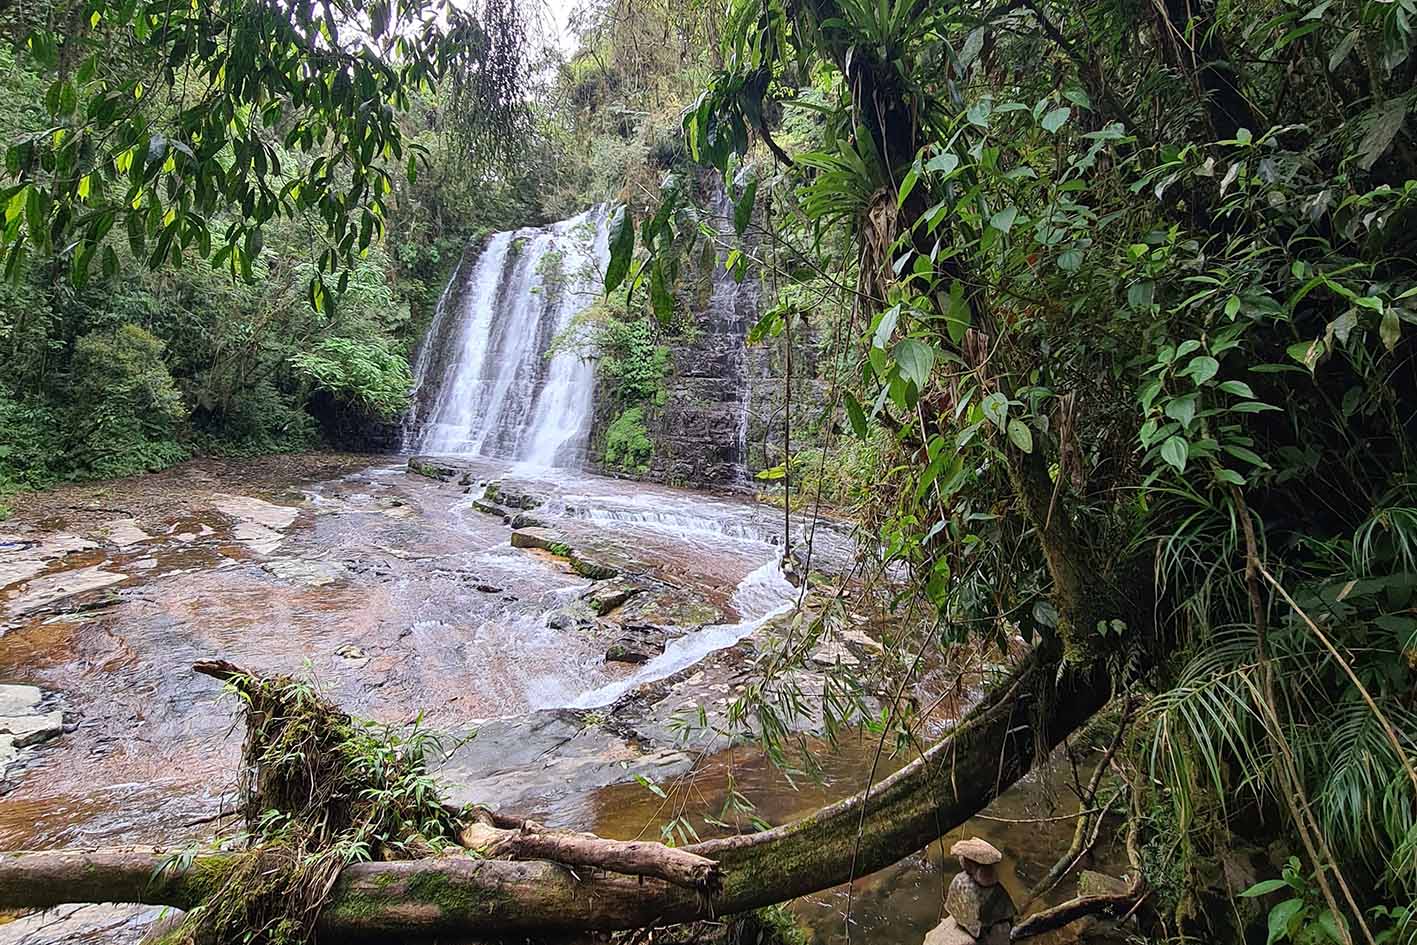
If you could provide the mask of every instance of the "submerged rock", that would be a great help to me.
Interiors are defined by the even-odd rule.
[[[623,605],[636,595],[643,592],[644,588],[622,579],[614,579],[600,582],[580,598],[597,616],[605,616]]]
[[[408,460],[408,468],[410,472],[445,482],[453,479],[458,473],[458,469],[446,461],[434,458],[414,456]]]
[[[526,511],[537,508],[546,502],[545,496],[531,492],[519,485],[510,485],[500,481],[494,481],[487,485],[482,499],[510,509]]]
[[[659,647],[658,652],[653,652],[653,648],[648,645],[636,645],[636,641],[624,640],[612,644],[607,650],[605,656],[605,662],[616,662],[632,664],[642,664],[647,662],[654,656],[663,652],[663,646]]]
[[[0,588],[20,582],[44,571],[51,561],[62,558],[70,554],[99,547],[93,541],[73,535],[63,534],[43,535],[37,538],[31,538],[22,533],[18,534],[0,534]]]
[[[139,525],[135,518],[125,518],[111,521],[105,524],[102,529],[108,541],[121,548],[127,548],[139,543],[152,540],[153,536],[144,531]]]
[[[622,605],[616,616],[618,620],[627,625],[688,628],[721,623],[727,618],[722,610],[693,590],[656,583]]]
[[[545,527],[530,527],[512,531],[510,538],[511,547],[541,549],[562,557],[569,557],[573,548],[568,544],[563,535],[556,531]]]
[[[506,508],[484,499],[475,499],[471,504],[474,509],[480,512],[500,518],[505,522],[510,520],[512,513]]]
[[[454,803],[478,803],[507,814],[531,813],[547,802],[583,796],[597,788],[634,779],[637,774],[655,783],[681,776],[693,767],[693,758],[686,752],[664,749],[646,751],[598,725],[588,725],[588,713],[572,710],[539,710],[523,717],[491,720],[478,725],[475,737],[458,742],[434,772],[449,786],[446,799]]]
[[[60,571],[36,577],[21,586],[18,592],[13,592],[6,604],[10,616],[21,616],[48,608],[62,600],[129,580],[127,575],[106,570],[104,565],[92,565],[67,571]]]
[[[577,602],[565,607],[555,610],[548,614],[546,622],[548,627],[552,629],[566,631],[570,630],[581,631],[591,630],[598,626],[595,614],[583,603]]]
[[[523,511],[519,511],[511,515],[508,524],[515,529],[533,527],[546,527],[546,522],[542,519]]]
[[[616,577],[621,573],[621,568],[613,564],[596,549],[588,553],[572,546],[564,535],[554,529],[542,527],[531,527],[513,530],[510,540],[512,547],[540,549],[566,559],[576,573],[594,580],[601,580]]]
[[[57,737],[64,733],[63,712],[57,709],[42,710],[43,692],[33,685],[0,685],[0,779],[4,778],[10,765],[21,760],[25,753],[20,750]]]
[[[36,711],[42,699],[42,692],[37,686],[27,685],[9,684],[11,685],[0,685],[0,715],[7,716],[26,714]]]
[[[0,734],[11,737],[14,747],[24,747],[48,740],[63,733],[63,719],[61,711],[55,710],[41,714],[4,717],[0,717]]]
[[[325,586],[347,578],[348,571],[341,563],[306,559],[279,559],[262,564],[263,570],[278,578],[313,587]]]

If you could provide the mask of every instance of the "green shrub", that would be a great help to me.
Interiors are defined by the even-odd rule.
[[[381,419],[395,419],[408,408],[413,379],[406,361],[379,342],[337,337],[324,339],[312,351],[296,354],[290,361],[296,376],[316,389],[326,391],[344,405]]]
[[[613,421],[607,431],[605,457],[607,464],[625,471],[640,473],[648,471],[650,458],[653,452],[653,446],[644,422],[643,408],[636,406],[625,410]]]
[[[622,405],[649,402],[663,404],[665,396],[663,382],[669,367],[669,349],[656,343],[651,324],[645,317],[626,322],[612,316],[601,325],[596,342],[602,356],[599,365],[600,375],[609,385],[612,394]]]
[[[189,450],[179,439],[188,411],[163,359],[164,343],[140,326],[125,324],[115,329],[90,332],[78,339],[75,346],[68,388],[68,472],[72,477],[109,478],[164,468],[190,457]]]
[[[201,453],[220,456],[242,456],[294,452],[313,448],[319,444],[318,425],[293,397],[278,390],[268,379],[248,388],[241,397],[232,399],[225,410],[200,410],[193,413],[193,446]]]
[[[22,489],[39,488],[50,485],[58,478],[57,469],[63,452],[57,433],[63,426],[54,411],[47,407],[15,399],[7,390],[0,386],[0,495]]]

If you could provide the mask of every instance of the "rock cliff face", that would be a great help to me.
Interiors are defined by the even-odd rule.
[[[644,478],[668,483],[733,488],[750,488],[755,472],[781,462],[785,348],[781,337],[748,348],[744,339],[761,314],[765,298],[762,273],[750,266],[741,281],[723,267],[724,253],[721,249],[710,271],[697,259],[688,265],[676,291],[676,306],[687,326],[678,334],[665,337],[669,358],[662,402],[646,407],[645,426],[654,449],[646,470],[636,473]],[[703,174],[694,180],[696,203],[708,210],[704,222],[717,232],[720,244],[736,245],[751,255],[760,242],[752,227],[742,239],[735,236],[733,194],[727,193],[716,175]],[[794,425],[807,415],[807,405],[819,402],[815,384],[816,342],[812,332],[793,329]],[[607,474],[622,474],[603,460],[606,429],[613,418],[612,398],[602,384],[598,388],[591,440],[592,466]]]

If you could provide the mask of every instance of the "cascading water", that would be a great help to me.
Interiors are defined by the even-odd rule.
[[[740,280],[720,261],[714,268],[712,275],[712,288],[704,316],[706,323],[720,326],[735,337],[745,337],[749,326],[757,316],[759,302],[756,277]],[[745,344],[738,343],[727,346],[729,376],[737,379],[734,439],[734,474],[739,483],[747,481],[749,423],[752,403],[752,394]],[[730,243],[738,239],[734,223],[735,213],[733,198],[726,188],[718,187],[712,195],[708,218],[721,239]]]
[[[592,411],[594,372],[592,363],[575,351],[561,351],[548,359],[553,340],[570,326],[572,318],[595,300],[608,253],[608,214],[603,206],[550,226],[494,234],[465,277],[460,269],[444,295],[416,367],[415,407],[406,426],[405,448],[418,452],[507,458],[542,466],[575,466],[583,462]]]

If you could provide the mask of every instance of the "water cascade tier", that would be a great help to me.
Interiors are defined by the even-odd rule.
[[[573,318],[595,301],[608,255],[608,212],[601,206],[551,226],[495,233],[471,263],[459,267],[443,296],[415,367],[415,404],[406,426],[404,445],[410,451],[509,459],[545,467],[582,465],[593,413],[594,369],[590,360],[574,350],[553,351],[553,344],[572,324]]]

